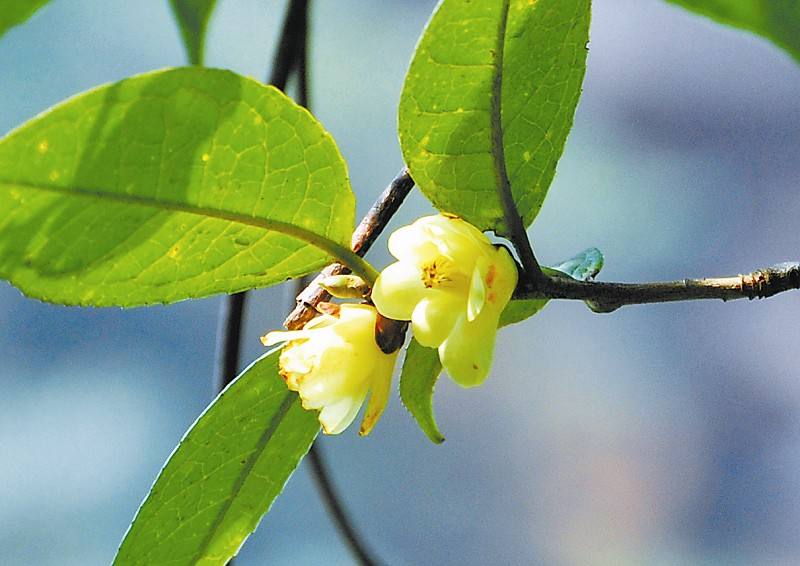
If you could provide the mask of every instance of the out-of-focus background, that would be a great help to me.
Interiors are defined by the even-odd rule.
[[[442,378],[434,398],[446,441],[441,447],[430,444],[395,398],[373,435],[363,440],[352,430],[321,442],[347,504],[372,548],[390,565],[799,564],[800,560],[800,293],[758,302],[711,302],[634,307],[599,316],[578,303],[552,303],[539,316],[502,332],[492,376],[482,388],[464,391]],[[593,244],[606,252],[605,279],[631,281],[737,273],[800,256],[800,65],[765,40],[715,24],[658,0],[596,0],[584,94],[555,182],[531,233],[540,259],[551,264]],[[211,379],[218,298],[150,309],[77,309],[41,304],[0,282],[0,564],[65,565],[107,564],[163,461],[212,396]],[[402,165],[395,133],[395,112],[405,68],[434,1],[319,0],[313,3],[312,82],[314,112],[341,144],[363,212]],[[57,0],[0,40],[0,131],[7,131],[62,99],[96,85],[154,69],[186,63],[167,0]],[[303,464],[243,550],[238,564],[352,564],[326,514]],[[273,0],[220,0],[210,27],[207,64],[265,78],[286,3]],[[262,353],[257,335],[280,324],[290,299],[286,289],[256,292],[248,314],[244,361]],[[392,224],[397,227],[430,209],[417,194]],[[371,257],[378,266],[388,262],[383,239]]]

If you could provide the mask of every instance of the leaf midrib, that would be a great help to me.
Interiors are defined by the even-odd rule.
[[[248,477],[291,407],[296,398],[295,394],[287,390],[279,408],[277,412],[272,418],[269,425],[259,438],[253,451],[242,468],[230,492],[230,497],[225,502],[212,521],[210,529],[197,551],[192,558],[191,563],[196,564],[206,553],[209,547],[214,540],[216,535]]]
[[[78,187],[53,186],[15,181],[0,180],[0,188],[10,191],[18,188],[77,197],[85,197],[114,202],[190,214],[238,223],[266,230],[271,230],[282,233],[312,245],[347,264],[355,272],[370,279],[371,274],[360,273],[362,261],[347,247],[324,236],[290,223],[231,212],[216,208],[194,205],[123,193],[116,193]]]

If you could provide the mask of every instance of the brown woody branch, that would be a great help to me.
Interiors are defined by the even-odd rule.
[[[786,291],[800,288],[800,262],[791,262],[757,270],[745,275],[646,283],[621,283],[590,281],[579,281],[569,278],[549,277],[545,287],[532,292],[519,288],[514,298],[527,299],[562,299],[585,300],[595,312],[607,313],[626,305],[658,303],[707,299],[719,299],[725,301],[740,299],[756,299],[767,298]]]
[[[361,257],[365,254],[378,237],[414,186],[414,181],[405,167],[392,181],[379,197],[365,217],[360,222],[353,234],[351,244],[353,251]],[[349,273],[348,269],[341,264],[335,263],[325,268],[297,297],[297,305],[285,320],[284,325],[291,330],[299,329],[303,326],[317,314],[315,307],[321,302],[330,300],[331,296],[317,284],[327,276]]]

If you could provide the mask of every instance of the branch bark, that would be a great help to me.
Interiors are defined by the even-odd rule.
[[[392,181],[379,197],[354,231],[351,242],[352,249],[357,255],[362,256],[367,252],[389,222],[413,187],[415,183],[405,167]],[[349,273],[349,269],[337,263],[326,267],[296,298],[297,305],[286,319],[284,325],[292,331],[301,328],[317,314],[315,307],[321,302],[330,300],[331,296],[317,284],[327,276]]]
[[[743,275],[642,283],[624,283],[589,281],[579,281],[564,277],[548,277],[545,286],[535,291],[518,288],[514,298],[523,299],[560,299],[583,300],[596,312],[607,313],[626,305],[658,303],[707,299],[719,299],[725,301],[740,299],[756,299],[767,298],[786,291],[800,288],[800,262],[788,262],[761,269]]]

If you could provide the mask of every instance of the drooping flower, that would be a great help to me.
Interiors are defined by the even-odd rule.
[[[273,331],[261,338],[265,346],[287,341],[279,359],[280,372],[290,389],[299,393],[304,409],[319,410],[319,420],[326,434],[338,434],[348,427],[355,418],[369,392],[370,398],[359,434],[367,435],[381,416],[388,400],[392,375],[397,353],[387,354],[380,350],[375,340],[376,311],[374,307],[361,304],[344,304],[339,306],[337,314],[323,314],[311,320],[299,331]]]
[[[487,377],[491,364],[499,316],[510,299],[517,282],[518,274],[515,262],[505,248],[494,246],[482,232],[462,219],[448,215],[435,215],[421,218],[393,233],[389,240],[389,250],[398,261],[384,269],[373,288],[372,299],[381,315],[398,320],[410,320],[415,338],[422,346],[437,347],[443,367],[456,382],[466,387],[477,386]]]

